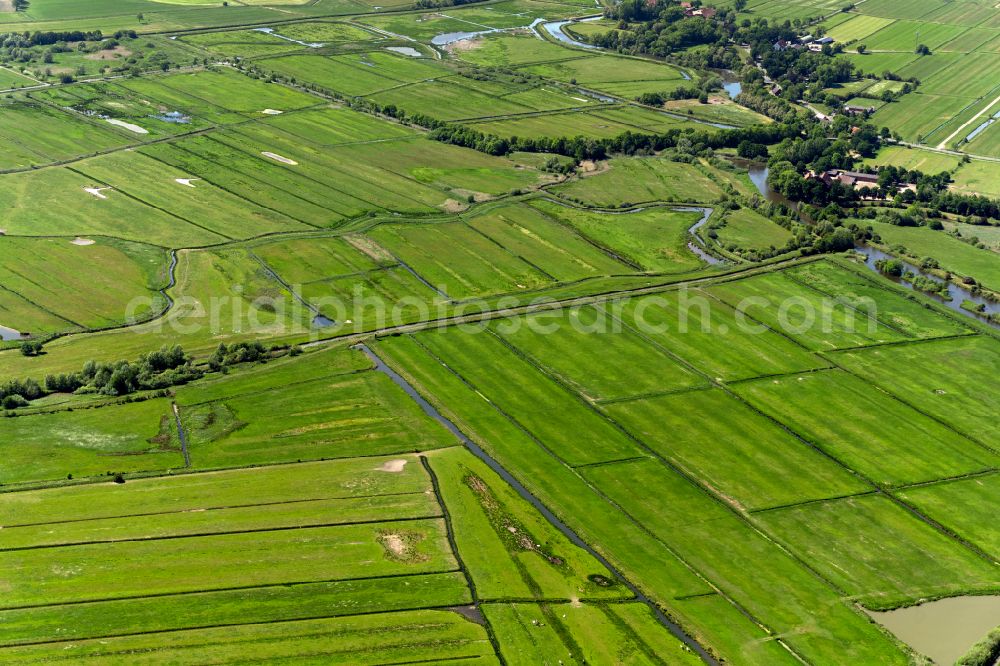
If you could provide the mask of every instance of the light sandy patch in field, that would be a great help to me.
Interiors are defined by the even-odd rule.
[[[407,557],[409,550],[404,540],[399,535],[393,534],[385,534],[381,536],[381,541],[384,547],[388,549],[392,554],[398,558],[403,559]]]
[[[87,246],[95,244],[94,240],[78,237],[70,242],[75,245],[82,246]]]
[[[0,0],[0,12],[14,12],[13,0]]]
[[[279,115],[283,113],[282,111],[268,108],[262,111],[263,114],[270,115]]]
[[[100,199],[107,199],[107,196],[103,194],[103,191],[113,189],[110,187],[97,188],[87,187],[83,187],[84,191]]]
[[[265,151],[260,154],[276,161],[290,165],[295,165],[299,164],[295,161],[272,152]]]
[[[93,60],[117,60],[132,55],[132,51],[122,46],[118,46],[113,49],[104,50],[86,55],[84,59]]]
[[[193,188],[196,187],[192,183],[201,179],[197,178],[178,178],[174,181],[184,186]]]
[[[601,161],[585,160],[580,163],[580,167],[583,173],[580,175],[587,177],[605,172],[610,168],[607,161]]]
[[[449,198],[444,201],[439,207],[447,212],[452,213],[460,212],[464,210],[467,205],[454,199]]]
[[[484,45],[484,40],[474,37],[449,43],[443,48],[450,53],[467,52],[480,48]]]
[[[379,467],[379,471],[394,473],[399,473],[403,471],[408,462],[406,459],[398,459],[385,462]]]
[[[144,135],[150,133],[144,128],[135,124],[112,118],[109,118],[105,121],[111,124],[128,130],[134,133]]]
[[[384,248],[369,238],[358,235],[348,235],[344,237],[351,246],[368,256],[377,262],[396,262],[395,257]]]

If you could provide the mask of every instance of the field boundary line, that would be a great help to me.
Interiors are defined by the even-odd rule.
[[[616,465],[649,460],[649,456],[633,456],[631,457],[583,464],[577,465],[566,465],[576,470]]]
[[[724,598],[749,620],[770,636],[775,636],[778,643],[785,644],[778,634],[760,620],[740,603],[727,594],[673,547],[661,539],[623,507],[594,485],[553,451],[529,430],[475,387],[475,385],[449,366],[442,360],[421,344],[416,342],[443,366],[458,377],[506,418],[522,431],[559,464],[565,467],[596,495],[616,509],[638,529],[659,544],[694,575]],[[498,339],[514,356],[519,357],[544,376],[548,377],[561,387],[569,391],[570,395],[587,404],[579,394],[565,387],[561,382],[542,370],[530,359],[525,357],[520,351],[498,336],[487,327],[484,329]],[[619,425],[608,419],[607,420],[627,437],[631,438]],[[586,405],[600,417],[604,417],[603,413],[589,405]],[[632,438],[640,447],[650,452],[643,444]],[[792,649],[786,648],[795,656],[805,663]]]
[[[987,476],[996,475],[1000,470],[987,470],[985,471],[975,472],[967,474],[926,481],[900,486],[894,487],[892,492],[899,492],[931,486],[948,484]]]
[[[691,648],[708,664],[718,666],[718,661],[679,624],[666,614],[659,604],[641,591],[637,585],[629,581],[620,570],[579,536],[578,531],[561,519],[496,459],[471,438],[486,441],[443,402],[435,399],[434,408],[450,422],[461,435],[464,445],[496,472],[524,499],[534,506],[553,527],[562,533],[576,546],[586,551],[628,588],[636,597],[638,601],[650,608],[659,623],[673,635]],[[472,383],[425,346],[414,336],[409,337],[433,362],[438,364],[470,390],[476,393],[502,417],[523,433],[558,464],[565,466],[563,462],[533,435],[475,387]],[[423,394],[430,395],[420,382],[415,380],[401,364],[397,364],[398,374],[426,403],[431,404]],[[717,587],[713,585],[665,544],[660,545],[711,589],[718,591]],[[613,505],[607,498],[572,469],[565,467],[601,499]],[[424,393],[420,392],[417,387],[424,388]],[[465,429],[458,428],[460,423],[464,425]],[[467,430],[472,436],[465,435]]]
[[[350,496],[315,497],[246,504],[240,504],[180,509],[109,516],[98,516],[92,517],[29,523],[3,524],[3,530],[66,524],[71,524],[109,520],[124,520],[135,518],[169,515],[197,512],[208,512],[271,506],[275,506],[317,502],[335,502],[358,499],[360,500],[387,497],[398,497],[414,495],[424,495],[422,491],[403,492]],[[295,466],[301,463],[290,463]]]
[[[591,401],[594,405],[602,406],[656,399],[657,398],[699,391],[711,390],[717,387],[710,382],[706,381],[705,383],[688,387],[682,387],[673,389],[609,398],[599,398]],[[676,361],[676,357],[671,359]]]
[[[292,387],[325,381],[340,377],[346,378],[374,371],[374,367],[367,368],[355,369],[327,375],[285,383],[278,386],[273,386],[239,393],[227,394],[227,396],[178,405],[181,409],[197,407],[248,396],[279,391]],[[222,381],[218,379],[214,381]]]
[[[46,608],[60,608],[66,606],[74,606],[112,602],[121,602],[145,599],[151,599],[214,593],[239,591],[329,583],[341,583],[355,581],[361,581],[395,579],[424,575],[432,575],[454,573],[460,573],[460,569],[453,568],[444,570],[387,574],[376,576],[363,576],[357,577],[294,581],[288,581],[258,585],[244,585],[228,587],[153,593],[121,597],[111,597],[94,599],[71,600],[45,604],[35,604],[0,607],[0,617],[6,612]]]
[[[2,650],[44,645],[54,645],[73,642],[119,638],[168,633],[216,629],[221,628],[279,624],[348,617],[360,617],[374,615],[387,615],[399,613],[408,613],[425,610],[440,610],[445,611],[453,609],[453,605],[437,605],[390,609],[328,615],[313,615],[301,617],[276,619],[253,622],[232,622],[174,628],[152,629],[142,631],[47,640],[0,644],[0,654]],[[398,576],[398,578],[447,575],[458,571],[434,573],[415,573]],[[315,583],[299,583],[292,586],[302,585],[321,584],[325,582],[337,583],[368,579],[347,579],[334,581],[319,581]],[[193,592],[181,594],[212,594],[212,592]],[[107,601],[85,602],[86,603],[107,603]],[[111,602],[128,600],[108,600]]]
[[[862,492],[845,494],[822,498],[810,499],[804,501],[764,507],[748,510],[748,514],[754,515],[771,512],[830,502],[840,500],[879,495],[878,489],[871,489]]]
[[[419,516],[383,519],[362,520],[339,523],[325,523],[279,526],[250,529],[229,530],[216,532],[206,532],[108,539],[15,547],[0,547],[0,552],[14,552],[83,547],[92,545],[180,540],[185,539],[196,539],[234,535],[253,534],[261,534],[302,530],[323,529],[375,524],[390,524],[441,519],[442,515]],[[0,612],[6,609],[0,607]]]
[[[906,346],[933,342],[953,340],[965,338],[981,337],[986,338],[984,334],[978,331],[970,329],[968,333],[961,333],[944,335],[932,337],[916,338],[901,340],[878,342],[866,345],[857,345],[824,350],[814,350],[814,354],[828,354],[843,353],[863,351],[869,349],[877,349],[889,347]]]
[[[164,478],[173,478],[189,474],[214,474],[262,469],[301,464],[331,463],[356,459],[386,459],[395,456],[414,455],[414,450],[411,448],[380,453],[363,454],[337,458],[333,457],[304,458],[295,462],[287,461],[261,462],[243,465],[185,469],[181,468],[162,468],[151,470],[143,470],[127,473],[126,478],[137,481]],[[63,479],[48,479],[41,482],[23,482],[19,487],[11,487],[15,484],[0,485],[0,496],[6,493],[28,492],[84,486],[90,486],[110,483],[108,475],[98,474],[93,476],[76,479],[71,483],[65,483]],[[423,451],[441,450],[460,445],[457,443],[453,445],[429,447]],[[34,483],[37,485],[22,485]]]
[[[496,657],[502,666],[506,666],[506,661],[500,649],[500,643],[486,614],[482,612],[480,599],[474,578],[468,570],[460,553],[453,526],[451,514],[441,493],[437,476],[426,456],[420,454],[419,459],[422,467],[430,480],[435,499],[440,509],[445,526],[447,539],[454,558],[459,569],[465,578],[471,597],[473,606],[482,618],[482,625],[486,632]]]
[[[175,424],[181,446],[181,451],[185,462],[184,467],[189,469],[191,466],[191,460],[188,448],[187,438],[183,426],[179,409],[177,403],[172,401],[171,406]]]

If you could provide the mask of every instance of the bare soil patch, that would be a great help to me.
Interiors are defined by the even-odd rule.
[[[468,52],[482,47],[484,43],[483,40],[477,37],[470,38],[456,41],[445,45],[444,49],[450,53]]]
[[[456,213],[465,210],[466,204],[453,199],[449,198],[438,207],[449,213]]]
[[[396,258],[384,248],[379,245],[372,240],[366,237],[358,235],[348,235],[344,237],[346,241],[356,249],[370,257],[377,262],[396,262]]]
[[[424,539],[424,534],[413,531],[400,531],[396,532],[380,531],[377,540],[384,547],[387,558],[398,561],[412,563],[421,562],[427,560],[428,556],[417,551],[415,545]]]
[[[385,462],[377,469],[380,471],[394,473],[399,473],[403,472],[405,467],[409,461],[402,459],[398,459]]]
[[[104,50],[86,55],[84,59],[97,61],[108,60],[118,60],[132,55],[132,51],[122,46],[118,46],[113,49]]]

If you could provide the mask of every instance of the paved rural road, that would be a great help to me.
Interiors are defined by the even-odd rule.
[[[924,150],[961,157],[967,156],[972,159],[994,162],[1000,162],[1000,158],[996,157],[973,154],[960,151],[930,146],[914,143],[902,141],[896,141],[897,145]]]
[[[1000,102],[1000,95],[999,95],[973,117],[963,124],[950,135],[937,145],[936,149],[945,149],[948,143],[958,135],[970,125],[975,122],[990,110],[995,105]]]

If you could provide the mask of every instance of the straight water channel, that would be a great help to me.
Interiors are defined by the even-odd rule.
[[[576,545],[587,552],[603,565],[643,603],[651,609],[660,622],[677,638],[701,657],[703,661],[714,666],[718,666],[718,662],[671,620],[646,596],[622,576],[620,572],[603,557],[587,544],[570,528],[560,520],[503,467],[480,447],[469,439],[455,424],[445,417],[416,391],[406,380],[393,370],[365,344],[359,344],[355,347],[364,352],[375,365],[376,370],[386,375],[412,399],[416,402],[425,413],[442,425],[459,439],[469,451],[485,463],[515,490],[521,497],[532,505],[551,524]]]

